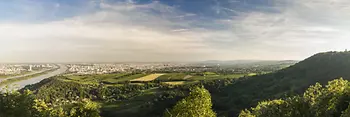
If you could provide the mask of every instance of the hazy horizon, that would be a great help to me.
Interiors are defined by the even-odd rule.
[[[246,61],[302,61],[300,60],[266,60],[259,60],[255,59],[253,60],[245,59],[241,59],[239,60],[207,60],[189,61],[107,61],[103,62],[99,61],[87,61],[65,62],[49,62],[45,61],[41,62],[0,62],[0,64],[42,64],[46,63],[53,64],[79,64],[88,63],[86,64],[93,63],[99,64],[108,63],[199,63],[222,62],[229,62]]]
[[[263,0],[259,1],[253,0],[203,0],[197,1],[175,0],[56,0],[37,1],[30,0],[0,1],[0,63],[18,63],[41,62],[57,63],[78,62],[113,62],[128,61],[151,62],[188,61],[228,60],[302,60],[319,52],[332,51],[342,51],[348,48],[350,33],[350,15],[347,15],[350,8],[350,1],[344,0],[331,1],[315,0]]]

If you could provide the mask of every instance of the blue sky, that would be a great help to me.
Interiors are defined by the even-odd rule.
[[[201,0],[44,0],[13,0],[0,2],[0,55],[0,62],[91,62],[95,61],[104,62],[133,61],[189,61],[212,60],[259,59],[269,60],[303,59],[318,52],[336,50],[347,50],[350,34],[350,20],[349,9],[350,1],[344,0],[332,0],[328,1],[322,0]]]

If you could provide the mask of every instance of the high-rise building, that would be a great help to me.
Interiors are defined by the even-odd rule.
[[[28,71],[32,71],[32,64],[31,66],[30,64],[29,69]]]

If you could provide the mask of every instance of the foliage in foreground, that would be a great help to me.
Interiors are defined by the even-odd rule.
[[[349,103],[350,99],[350,83],[346,80],[341,78],[328,82],[327,86],[323,86],[318,83],[310,87],[305,91],[303,95],[299,96],[290,97],[282,100],[282,99],[267,101],[260,102],[256,107],[249,110],[244,110],[240,113],[239,117],[350,117],[350,107]]]
[[[21,93],[16,91],[7,92],[0,94],[0,117],[100,117],[99,112],[99,105],[86,99],[83,99],[79,101],[58,101],[58,102],[54,104],[50,103],[46,103],[40,99],[36,99],[34,95],[31,91],[27,90],[25,90],[25,91]]]
[[[166,117],[216,117],[216,114],[212,109],[211,97],[209,91],[207,90],[203,87],[202,88],[198,87],[193,87],[195,88],[192,88],[190,93],[189,96],[180,101],[174,106],[172,110],[169,111],[167,110],[164,115]]]

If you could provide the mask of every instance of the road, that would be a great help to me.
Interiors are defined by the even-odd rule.
[[[27,85],[34,84],[39,82],[44,79],[48,78],[64,73],[68,68],[66,66],[62,64],[57,64],[61,67],[58,70],[45,74],[38,76],[25,80],[20,81],[12,83],[8,85],[9,90],[20,89],[26,86]],[[0,89],[2,89],[6,86],[0,86]]]

